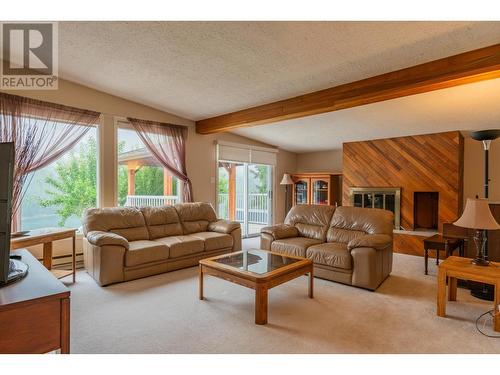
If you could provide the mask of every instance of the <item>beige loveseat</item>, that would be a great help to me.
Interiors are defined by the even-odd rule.
[[[263,228],[261,232],[261,248],[281,253],[305,257],[313,260],[315,276],[322,278],[368,289],[374,290],[382,283],[392,270],[392,248],[393,214],[387,210],[367,208],[322,206],[318,205],[297,205],[292,208],[285,219],[285,224]]]
[[[83,227],[84,237],[83,241],[84,263],[87,271],[101,286],[126,281],[196,265],[200,259],[225,253],[241,250],[241,228],[238,222],[218,220],[212,206],[207,203],[185,203],[171,206],[134,208],[130,207],[95,209],[87,209],[83,217]]]

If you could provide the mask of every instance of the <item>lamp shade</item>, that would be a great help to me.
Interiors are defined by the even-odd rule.
[[[294,183],[290,175],[285,173],[283,176],[282,181],[281,179],[280,185],[292,185]]]
[[[497,223],[492,214],[489,207],[487,199],[472,199],[468,198],[466,202],[466,206],[462,215],[454,224],[458,226],[467,228],[485,230],[495,230],[500,229],[500,225]]]

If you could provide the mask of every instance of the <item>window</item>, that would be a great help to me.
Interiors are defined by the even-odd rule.
[[[273,208],[272,196],[273,186],[273,167],[276,163],[276,150],[231,143],[219,142],[217,147],[218,163],[217,203],[219,217],[242,222],[242,236],[247,237],[259,235],[261,228],[271,224]]]
[[[180,185],[178,179],[175,177],[158,162],[145,146],[135,131],[124,124],[118,128],[118,202],[118,206],[157,206],[174,204],[180,201]]]
[[[21,230],[28,230],[49,227],[80,227],[83,211],[89,207],[95,207],[97,203],[96,187],[97,183],[97,130],[94,126],[74,148],[65,153],[62,157],[45,167],[34,172],[29,176],[27,182],[31,181],[23,193],[24,197],[21,206]]]

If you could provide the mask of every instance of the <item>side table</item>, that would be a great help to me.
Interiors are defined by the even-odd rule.
[[[11,238],[11,249],[13,250],[41,244],[43,245],[43,264],[56,278],[60,279],[67,276],[72,275],[74,284],[76,275],[76,248],[75,244],[76,236],[76,229],[72,228],[43,228],[29,231],[26,235],[19,237]],[[61,240],[68,238],[72,238],[72,270],[52,270],[52,263],[53,241]]]
[[[464,239],[457,237],[452,237],[444,236],[440,234],[437,234],[430,237],[424,239],[424,247],[425,275],[429,274],[428,273],[428,250],[436,250],[436,265],[439,265],[439,251],[444,251],[446,256],[452,255],[455,250],[459,248],[459,254],[462,258],[464,255]]]
[[[500,297],[500,263],[492,262],[487,266],[478,266],[471,263],[472,259],[454,256],[450,256],[439,265],[438,278],[437,305],[437,315],[443,318],[446,314],[446,282],[448,277],[448,301],[456,301],[457,293],[457,279],[474,281],[494,285],[494,303],[493,308],[494,330],[500,333],[500,313],[499,309]]]

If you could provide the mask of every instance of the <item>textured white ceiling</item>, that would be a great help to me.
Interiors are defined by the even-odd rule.
[[[340,149],[343,142],[356,141],[459,130],[466,132],[473,130],[490,129],[500,129],[500,79],[485,81],[406,97],[344,110],[254,127],[237,129],[234,133],[274,145],[287,150],[300,153],[334,149]]]
[[[500,42],[500,22],[80,22],[60,22],[59,29],[60,74],[63,78],[194,120],[200,119],[289,97],[364,78]]]

